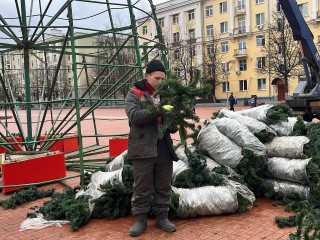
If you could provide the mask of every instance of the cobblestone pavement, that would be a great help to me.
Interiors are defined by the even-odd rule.
[[[153,218],[148,219],[148,229],[138,239],[172,239],[176,240],[189,239],[200,239],[198,240],[211,239],[237,240],[246,239],[255,240],[262,239],[266,240],[287,239],[290,232],[295,232],[295,228],[287,228],[281,229],[276,226],[274,219],[277,216],[287,216],[292,214],[284,211],[283,206],[272,206],[272,200],[262,198],[258,198],[255,203],[255,206],[242,214],[234,214],[218,216],[173,220],[177,227],[177,232],[173,233],[166,233],[154,226],[155,222]],[[56,226],[47,227],[42,229],[19,231],[20,225],[26,218],[27,212],[33,212],[32,207],[39,206],[50,199],[43,199],[24,204],[13,210],[8,210],[0,209],[0,239],[29,240],[43,239],[47,240],[62,239],[108,239],[112,240],[121,239],[131,239],[128,235],[128,230],[134,222],[134,218],[131,216],[115,220],[99,219],[90,219],[89,223],[81,228],[77,231],[72,231],[70,224],[64,224],[60,227]],[[95,114],[96,117],[103,119],[98,121],[99,132],[106,134],[128,133],[128,126],[123,109],[119,108],[115,109],[98,109]],[[196,106],[196,112],[202,121],[210,118],[213,112],[218,111],[222,107]],[[64,184],[73,187],[79,185],[80,181],[79,177],[63,181]],[[58,191],[62,190],[64,186],[60,183],[54,183],[40,187],[44,189],[54,188]],[[83,124],[82,134],[86,134],[93,130],[91,124]],[[10,194],[0,193],[0,200],[10,197]],[[68,176],[79,174],[74,172],[67,172]],[[109,119],[113,118],[117,119],[122,118],[124,120],[113,121]],[[241,109],[246,107],[237,107],[236,110]],[[91,144],[91,140],[84,143]],[[107,144],[107,139],[102,142]],[[178,139],[177,135],[173,136]]]

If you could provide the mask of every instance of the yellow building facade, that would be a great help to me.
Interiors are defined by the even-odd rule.
[[[208,60],[207,55],[210,50],[212,37],[218,39],[218,44],[222,69],[219,73],[220,83],[216,85],[215,98],[224,102],[232,91],[237,99],[244,103],[251,99],[251,95],[256,95],[260,102],[277,101],[285,100],[284,80],[279,76],[270,74],[262,74],[258,70],[264,66],[266,59],[262,50],[268,44],[269,24],[274,21],[273,17],[279,10],[278,0],[191,0],[187,1],[179,0],[172,0],[156,5],[156,10],[159,24],[162,28],[164,39],[168,49],[169,66],[172,73],[185,80],[191,76],[182,65],[192,62],[192,68],[200,69],[203,74],[208,70]],[[320,13],[320,0],[297,0],[300,9],[310,29],[315,37],[315,44],[320,43]],[[151,39],[156,35],[156,23],[149,21],[143,22],[142,18],[138,34]],[[288,82],[288,93],[291,97],[299,81],[299,76],[291,76]],[[189,46],[186,51],[181,45]]]

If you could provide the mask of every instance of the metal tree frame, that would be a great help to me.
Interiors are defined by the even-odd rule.
[[[0,146],[8,152],[18,151],[33,154],[49,150],[57,141],[66,138],[72,133],[77,132],[79,147],[74,164],[79,164],[82,185],[84,182],[85,154],[83,141],[85,137],[95,138],[95,147],[91,152],[100,149],[99,139],[111,135],[98,133],[96,125],[95,110],[109,102],[123,101],[124,93],[121,98],[114,99],[115,94],[121,90],[125,93],[131,83],[143,77],[143,69],[150,58],[161,58],[168,68],[163,38],[157,19],[154,6],[151,0],[145,0],[144,4],[149,6],[152,11],[146,11],[139,7],[140,1],[133,2],[129,0],[122,1],[96,0],[63,0],[59,2],[51,0],[14,0],[0,11],[0,51],[1,59],[0,88],[4,100],[1,105],[5,112],[4,120],[0,120]],[[143,15],[142,25],[150,19],[156,24],[157,33],[153,39],[142,38],[138,33],[136,14]],[[87,136],[82,135],[82,124],[90,114],[94,128],[94,134]],[[35,85],[39,99],[34,99],[33,91],[34,81],[32,74],[35,71],[41,72],[40,85]],[[17,90],[25,96],[21,103],[16,100],[17,88],[17,70],[23,78]],[[67,81],[66,74],[74,81],[68,88],[64,88],[65,94],[55,94],[61,90],[61,81]],[[8,67],[9,59],[16,57],[21,57],[21,68],[12,66]],[[119,15],[129,17],[128,21],[119,25],[116,20]],[[71,73],[66,70],[66,56],[70,56]],[[52,36],[52,29],[60,30],[60,36]],[[48,58],[53,54],[57,57],[52,65]],[[31,58],[36,59],[39,63],[35,68],[31,62]],[[8,120],[7,114],[12,115],[13,121]],[[85,27],[90,22],[95,23],[94,26]],[[21,121],[23,115],[27,116],[25,122]],[[18,145],[17,136],[22,139]],[[107,26],[102,24],[102,19],[104,19]],[[142,39],[147,44],[141,44]],[[45,124],[49,120],[49,127]],[[100,44],[107,41],[109,44]]]

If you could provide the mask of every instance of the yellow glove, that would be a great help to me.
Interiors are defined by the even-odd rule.
[[[161,107],[166,111],[170,112],[174,107],[170,105],[165,105]]]

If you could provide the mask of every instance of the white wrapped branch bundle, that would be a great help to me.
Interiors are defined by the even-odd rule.
[[[120,169],[110,172],[104,172],[98,171],[91,175],[91,181],[88,185],[86,190],[81,190],[77,193],[76,197],[83,195],[91,196],[93,200],[94,199],[101,197],[100,196],[104,194],[104,192],[100,190],[100,185],[105,185],[103,184],[109,183],[119,192],[125,192],[126,187],[125,186],[122,181],[122,170],[124,169]]]
[[[297,122],[297,118],[295,117],[288,117],[288,121],[278,121],[269,125],[269,127],[273,129],[278,135],[279,136],[288,136],[292,135],[293,131],[293,128],[296,122]]]
[[[288,198],[292,197],[299,196],[300,199],[308,199],[310,195],[310,188],[309,186],[287,181],[275,179],[266,179],[263,184],[267,189],[269,191],[273,190],[275,192],[279,194],[283,197],[288,197]]]
[[[173,161],[173,169],[172,180],[172,184],[174,184],[177,176],[182,172],[186,170],[190,169],[189,165],[183,161],[181,160],[177,160],[179,161]]]
[[[238,111],[236,112],[242,115],[254,118],[259,121],[263,122],[267,124],[270,124],[272,121],[268,118],[266,116],[267,113],[270,108],[274,106],[275,105],[265,104],[267,105],[263,105],[249,109],[247,109],[240,111]]]
[[[237,121],[233,119],[227,118],[222,118],[220,119],[216,119],[211,123],[214,123],[220,132],[238,145],[244,148],[252,151],[257,155],[265,155],[266,153],[266,148],[264,144],[260,142],[260,140],[251,133],[248,128],[244,126]]]
[[[173,192],[179,195],[179,206],[177,212],[177,216],[181,218],[189,218],[199,216],[219,215],[227,213],[234,213],[238,207],[237,194],[234,188],[225,186],[217,186],[219,187],[211,186],[206,186],[202,187],[189,189],[178,188],[172,187]]]
[[[257,133],[262,131],[265,130],[275,135],[277,135],[275,131],[267,125],[264,123],[254,118],[247,116],[242,115],[237,112],[232,111],[225,109],[223,109],[219,111],[219,113],[218,117],[221,118],[225,117],[228,118],[233,119],[237,121],[241,124],[246,127],[253,133]]]
[[[237,182],[230,180],[226,180],[226,186],[229,186],[235,189],[235,191],[241,195],[242,195],[242,197],[250,201],[251,204],[252,205],[247,207],[252,207],[254,202],[256,199],[254,193],[246,186]]]
[[[294,159],[278,157],[274,157],[272,158],[268,158],[267,168],[267,172],[268,176],[272,178],[285,180],[299,183],[304,184],[308,184],[308,178],[307,174],[306,167],[311,159],[312,158],[304,159]]]
[[[112,160],[111,162],[107,164],[105,170],[108,172],[114,171],[119,169],[123,168],[124,162],[124,160],[127,154],[127,150],[126,150]]]
[[[212,159],[220,164],[228,166],[234,169],[242,159],[241,151],[242,151],[241,147],[236,144],[227,137],[221,133],[220,133],[215,124],[209,123],[201,129],[198,135],[199,146],[207,150],[209,154]]]
[[[185,152],[185,148],[184,145],[180,145],[175,151],[175,152],[179,159],[183,161],[188,164],[189,162],[188,163],[188,158]],[[187,145],[187,149],[189,149],[192,153],[195,149],[195,147],[191,145]]]
[[[310,141],[308,137],[304,136],[283,136],[281,137],[276,137],[270,142],[265,144],[267,152],[267,156],[270,157],[283,157],[295,159],[303,158],[307,158],[303,152],[304,148],[304,145],[308,143]]]

